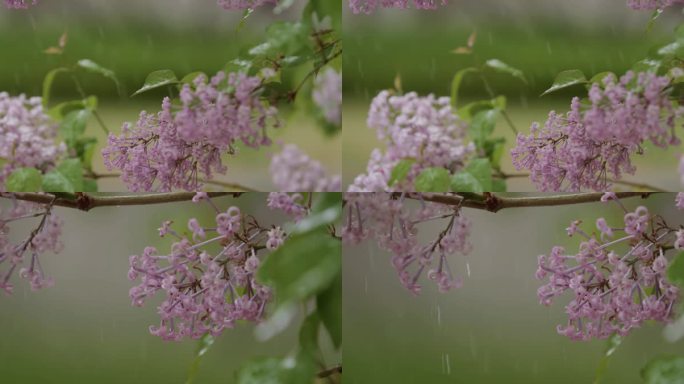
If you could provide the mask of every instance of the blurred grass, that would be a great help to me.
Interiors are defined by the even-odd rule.
[[[426,22],[404,28],[389,25],[381,31],[369,20],[359,20],[352,28],[345,30],[345,45],[344,86],[346,98],[360,98],[367,100],[380,90],[392,87],[395,76],[401,76],[404,89],[425,93],[449,94],[452,76],[459,70],[474,65],[476,58],[468,55],[455,55],[450,51],[465,44],[472,31],[478,32],[475,50],[480,62],[493,58],[497,58],[523,71],[529,82],[526,87],[520,80],[497,74],[491,75],[495,90],[512,98],[535,98],[550,86],[558,72],[569,69],[582,69],[588,76],[608,70],[621,74],[630,68],[632,64],[644,58],[651,48],[666,42],[671,37],[669,24],[657,24],[649,34],[645,32],[645,21],[643,29],[621,28],[618,20],[610,19],[605,24],[586,27],[573,20],[546,20],[539,18],[522,22],[509,18],[480,18],[467,23]],[[462,93],[474,98],[487,96],[479,80],[466,78],[462,86]],[[570,92],[559,92],[555,97],[572,94]]]

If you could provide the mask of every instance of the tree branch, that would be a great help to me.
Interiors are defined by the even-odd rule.
[[[511,208],[530,207],[558,206],[580,204],[600,201],[604,193],[580,193],[556,195],[544,195],[517,197],[502,196],[492,193],[487,192],[482,195],[472,194],[463,195],[459,194],[419,193],[406,193],[404,197],[416,200],[429,201],[448,205],[465,207],[484,210],[491,212],[497,212],[503,209]],[[648,198],[653,192],[619,192],[615,194],[619,199],[639,197],[642,198]],[[402,195],[400,193],[394,193],[395,198]]]
[[[88,211],[94,208],[110,206],[126,206],[143,205],[160,204],[176,202],[189,201],[196,195],[192,192],[121,195],[112,194],[104,195],[100,194],[96,195],[87,193],[76,193],[75,195],[63,197],[59,195],[43,193],[13,193],[1,192],[0,197],[8,199],[14,199],[38,203],[47,204],[53,203],[54,206],[57,206]],[[238,197],[243,193],[239,192],[216,192],[207,194],[211,197],[216,197],[229,196]]]

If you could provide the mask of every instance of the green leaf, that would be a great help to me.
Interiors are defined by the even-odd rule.
[[[333,238],[323,229],[290,236],[282,246],[268,256],[259,269],[256,277],[261,283],[272,286],[278,298],[280,305],[305,300],[327,289],[341,269],[341,246],[339,240]]]
[[[80,159],[67,159],[59,164],[55,169],[47,173],[43,178],[42,185],[43,191],[48,192],[62,192],[73,193],[83,191],[83,168]]]
[[[613,334],[607,341],[605,352],[598,365],[595,377],[594,384],[599,384],[602,380],[608,365],[610,358],[621,344],[623,340],[621,336],[617,334]]]
[[[185,384],[192,384],[199,370],[200,363],[202,358],[208,351],[214,343],[215,339],[211,334],[207,333],[199,340],[193,361],[189,369],[188,377]]]
[[[498,179],[492,179],[492,192],[507,192],[507,184],[505,179],[500,179],[496,178]]]
[[[315,311],[308,316],[304,320],[300,328],[299,337],[299,343],[301,351],[308,354],[314,358],[319,350],[318,343],[319,328],[321,321],[319,314]]]
[[[544,92],[541,96],[575,85],[579,84],[583,84],[587,83],[587,79],[583,72],[575,69],[576,70],[568,70],[560,72],[556,77],[552,86]]]
[[[632,67],[633,72],[650,72],[655,73],[659,70],[662,63],[660,60],[649,59],[645,59],[635,63]]]
[[[97,181],[92,179],[84,179],[83,186],[83,192],[98,192],[99,190]]]
[[[64,139],[69,148],[75,148],[77,141],[86,129],[87,123],[91,116],[91,111],[87,109],[80,109],[68,113],[60,125],[59,132]]]
[[[471,68],[466,68],[458,71],[455,75],[452,81],[451,88],[451,104],[453,108],[457,108],[458,104],[458,95],[461,83],[466,74],[479,72],[479,68],[469,67]]]
[[[175,85],[180,83],[176,75],[173,71],[169,70],[160,70],[152,72],[148,75],[144,83],[143,87],[136,91],[132,96],[132,97],[151,90],[170,85]],[[201,72],[193,73],[199,75]],[[189,76],[194,74],[190,74]]]
[[[63,102],[53,107],[48,111],[48,115],[54,119],[58,121],[63,120],[69,113],[77,110],[86,109],[92,111],[97,109],[98,104],[98,100],[96,96],[89,96],[82,100],[75,100]]]
[[[488,67],[496,71],[501,73],[508,74],[521,80],[525,83],[528,83],[522,71],[507,64],[497,59],[490,59],[484,64]]]
[[[327,289],[319,294],[316,301],[317,310],[324,325],[330,335],[335,347],[339,349],[342,344],[342,273],[338,273],[337,277]]]
[[[56,77],[60,73],[68,72],[71,71],[67,68],[62,67],[56,68],[48,72],[43,81],[42,104],[45,109],[48,109],[49,101],[51,93],[52,85]]]
[[[481,158],[477,158],[479,159],[474,159],[466,166],[465,170],[473,176],[480,184],[485,192],[488,192],[492,190],[492,171],[491,164],[489,159]]]
[[[671,283],[680,286],[680,288],[684,288],[684,251],[675,256],[669,266],[666,272],[668,280]]]
[[[606,77],[611,76],[615,77],[614,73],[609,71],[605,71],[597,74],[592,77],[589,81],[589,83],[598,83],[602,85],[603,82]]]
[[[46,174],[43,178],[42,183],[42,189],[47,192],[58,192],[75,193],[76,189],[70,181],[64,175],[57,171],[51,171]]]
[[[450,181],[450,174],[448,170],[439,167],[425,168],[418,176],[415,181],[415,190],[419,192],[445,192],[449,191]]]
[[[77,62],[78,67],[92,73],[98,74],[113,81],[115,84],[119,93],[123,95],[122,89],[120,84],[114,72],[113,71],[102,66],[89,59],[82,59]]]
[[[38,169],[32,168],[17,168],[8,177],[5,184],[7,191],[12,192],[36,192],[41,191],[42,175]]]
[[[314,230],[323,229],[328,225],[332,224],[341,217],[342,198],[342,194],[337,192],[319,193],[320,198],[313,207],[310,215],[296,223],[295,227],[291,231],[293,234],[309,232]]]
[[[680,356],[671,356],[667,357],[661,357],[654,359],[647,363],[645,367],[642,368],[641,374],[646,383],[647,384],[684,384],[684,357]]]
[[[206,79],[207,75],[204,72],[198,71],[187,74],[180,81],[180,83],[185,84],[192,84],[195,80],[196,78],[200,76],[204,76]]]
[[[475,142],[478,147],[483,147],[486,139],[494,130],[500,113],[498,109],[488,109],[479,112],[474,116],[469,127],[469,133],[471,137]]]
[[[312,383],[316,372],[316,364],[307,354],[299,354],[295,357],[282,359],[276,358],[267,358],[254,360],[242,367],[237,374],[237,384],[293,384]]]
[[[388,186],[392,186],[397,183],[405,180],[412,167],[416,161],[415,159],[403,159],[397,163],[392,170],[389,181],[388,182]]]
[[[274,14],[279,14],[288,9],[293,5],[295,1],[293,0],[280,0],[274,10]]]
[[[484,192],[484,189],[480,183],[473,175],[466,171],[462,171],[453,175],[451,182],[451,190],[455,192],[465,192],[480,193]]]
[[[256,46],[249,50],[249,54],[253,56],[263,56],[267,57],[284,56],[300,56],[309,49],[308,42],[308,34],[307,28],[301,23],[281,22],[277,22],[270,25],[267,29],[267,38],[266,42]]]
[[[663,335],[666,340],[671,343],[675,343],[684,337],[684,315],[681,315],[678,319],[666,325],[663,331]]]
[[[494,139],[489,139],[485,140],[483,147],[485,151],[485,154],[490,160],[492,168],[496,169],[500,169],[501,164],[501,160],[505,152],[505,148],[506,138],[501,137]]]

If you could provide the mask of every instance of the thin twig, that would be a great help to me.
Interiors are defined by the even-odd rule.
[[[106,194],[77,193],[71,197],[58,197],[57,195],[41,193],[13,193],[1,192],[0,198],[14,199],[39,203],[47,204],[86,211],[99,207],[116,206],[127,206],[160,204],[176,202],[189,201],[196,195],[192,192],[186,192],[126,195]],[[213,192],[207,194],[211,197],[218,197],[227,196],[238,197],[243,194],[239,192]]]

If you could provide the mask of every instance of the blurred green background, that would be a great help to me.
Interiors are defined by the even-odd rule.
[[[585,91],[580,86],[543,97],[538,96],[551,85],[557,73],[567,69],[582,69],[589,77],[604,70],[622,74],[636,62],[644,58],[651,48],[667,42],[672,30],[683,19],[677,9],[670,9],[661,16],[650,31],[646,31],[651,11],[636,12],[627,7],[625,0],[484,0],[478,1],[450,0],[448,5],[435,12],[427,11],[381,9],[370,15],[353,15],[348,9],[344,16],[345,57],[344,64],[344,184],[350,184],[356,175],[364,171],[371,149],[380,146],[374,131],[368,129],[365,122],[370,101],[380,90],[393,88],[395,76],[400,76],[404,92],[413,91],[423,94],[449,95],[451,81],[456,71],[473,65],[475,57],[450,53],[454,49],[464,45],[473,30],[477,33],[475,51],[481,62],[495,57],[525,72],[529,85],[509,76],[490,73],[489,78],[495,92],[508,97],[509,113],[519,130],[528,134],[532,121],[545,121],[550,110],[567,111],[572,97]],[[676,173],[678,149],[667,151],[647,149],[646,159],[638,157],[635,162],[640,171],[626,178],[649,182],[669,190],[681,189]],[[488,97],[480,80],[474,76],[464,80],[460,95],[461,104]],[[526,180],[512,180],[509,185],[510,191],[533,191],[534,187]],[[514,134],[501,120],[496,133],[508,137],[509,148],[514,142]],[[511,172],[510,156],[503,161],[504,170]]]
[[[391,255],[377,247],[372,240],[344,248],[343,261],[345,384],[383,383],[482,383],[559,384],[591,383],[606,347],[606,341],[574,342],[556,333],[556,325],[567,321],[563,306],[570,300],[566,295],[549,307],[539,306],[536,292],[541,283],[533,277],[537,267],[537,256],[549,252],[554,245],[564,245],[569,253],[578,249],[578,239],[566,237],[565,229],[572,220],[582,219],[586,230],[590,231],[596,218],[603,216],[613,226],[621,221],[622,211],[614,204],[593,203],[578,206],[508,209],[495,213],[464,208],[463,214],[472,219],[471,241],[475,249],[467,256],[450,256],[449,263],[453,273],[464,278],[464,287],[440,294],[433,283],[422,277],[423,293],[415,298],[401,285],[390,261]],[[606,370],[603,383],[640,383],[640,369],[651,359],[662,354],[684,355],[684,340],[669,345],[662,336],[662,325],[645,324],[642,328],[632,331],[613,355]],[[673,211],[674,194],[653,195],[649,200],[622,200],[629,210],[643,203],[653,212],[660,212],[670,224],[681,223],[681,214]],[[424,241],[430,241],[445,227],[446,221],[420,225],[420,235]]]
[[[177,230],[185,230],[188,218],[195,217],[202,223],[209,223],[216,213],[206,204],[176,203],[167,205],[99,208],[87,213],[56,207],[55,212],[65,220],[63,231],[64,250],[58,255],[47,254],[41,257],[41,263],[49,276],[54,278],[56,286],[32,293],[26,281],[13,277],[15,291],[12,296],[0,295],[0,382],[10,384],[112,383],[185,383],[189,368],[195,356],[197,341],[167,342],[149,334],[148,327],[160,321],[155,309],[163,297],[153,298],[141,308],[131,306],[128,291],[135,284],[127,279],[128,255],[139,254],[148,244],[157,247],[161,253],[170,250],[171,242],[158,237],[157,229],[164,220],[173,219]],[[224,331],[201,361],[195,384],[226,384],[234,382],[234,374],[241,365],[254,357],[283,357],[297,346],[298,318],[290,330],[266,342],[258,342],[254,337],[252,324],[237,324],[235,328]],[[224,210],[233,204],[255,216],[265,226],[286,222],[287,218],[265,207],[266,193],[248,193],[237,199],[227,197],[215,199],[215,203]],[[342,358],[333,351],[327,333],[321,332],[326,362],[331,367]],[[12,239],[22,239],[38,222],[23,220],[12,228]],[[5,199],[0,208],[6,208]]]
[[[161,69],[172,69],[180,76],[197,71],[214,74],[247,49],[261,42],[270,23],[280,20],[297,20],[305,2],[301,0],[284,14],[274,15],[271,6],[256,10],[238,31],[243,12],[224,11],[212,0],[189,1],[185,0],[53,0],[44,2],[28,11],[0,10],[0,90],[15,94],[41,95],[44,75],[51,69],[87,57],[116,73],[125,91],[124,97],[119,96],[113,82],[91,74],[79,75],[86,93],[96,95],[100,100],[100,112],[111,131],[118,133],[124,121],[136,121],[141,110],[158,111],[166,91],[152,92],[129,98],[131,94],[141,87],[150,72]],[[324,136],[312,117],[286,112],[286,126],[272,133],[275,140],[297,144],[312,157],[321,161],[330,173],[341,173],[341,138]],[[274,189],[267,171],[271,153],[279,150],[277,146],[257,151],[244,148],[240,154],[226,161],[229,171],[225,179],[263,190]],[[68,76],[58,76],[53,89],[54,102],[80,97]],[[65,56],[52,56],[42,53],[46,48],[56,45],[59,38],[65,32],[69,35]],[[125,190],[125,186],[115,180],[103,180],[100,186],[103,191]],[[88,133],[106,139],[94,118],[88,128]],[[96,171],[103,172],[101,157],[97,156],[95,161]]]

